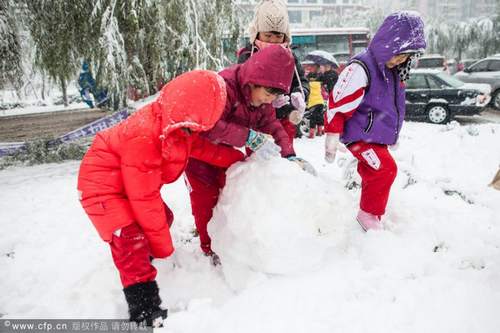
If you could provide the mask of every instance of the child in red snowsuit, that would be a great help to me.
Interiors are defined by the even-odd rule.
[[[159,290],[155,280],[157,270],[151,265],[150,258],[166,258],[174,251],[169,228],[173,220],[173,214],[161,198],[160,191],[162,185],[174,182],[184,171],[189,158],[224,168],[243,158],[243,153],[229,147],[214,144],[200,136],[198,132],[209,130],[219,119],[226,104],[227,94],[224,80],[214,72],[198,70],[181,75],[163,87],[157,100],[145,106],[119,125],[98,133],[82,161],[78,178],[78,188],[82,205],[102,239],[110,245],[113,259],[120,275],[129,309],[130,320],[151,325],[166,317],[167,311],[160,308]]]

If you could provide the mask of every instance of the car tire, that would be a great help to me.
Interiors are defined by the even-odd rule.
[[[428,106],[427,111],[427,119],[430,123],[437,124],[444,124],[450,121],[450,113],[448,108],[444,105],[437,105],[435,104],[433,105]]]
[[[500,110],[500,89],[496,91],[492,94],[492,96],[491,103],[492,107],[498,110]]]

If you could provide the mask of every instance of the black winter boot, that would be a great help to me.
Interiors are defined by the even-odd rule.
[[[161,300],[159,296],[159,290],[156,281],[151,281],[149,282],[139,283],[127,287],[123,289],[129,308],[130,321],[133,321],[137,323],[144,323],[148,326],[157,327],[162,327],[163,320],[167,318],[168,311],[160,308]]]

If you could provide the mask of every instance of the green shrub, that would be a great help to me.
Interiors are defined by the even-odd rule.
[[[50,163],[59,163],[68,160],[81,160],[88,148],[90,143],[90,139],[84,139],[77,141],[68,143],[54,144],[54,140],[50,138],[45,138],[27,142],[25,149],[19,151],[12,155],[4,157],[0,159],[0,170],[4,169],[11,166],[32,165]]]

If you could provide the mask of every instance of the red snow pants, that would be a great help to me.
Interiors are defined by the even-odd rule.
[[[370,143],[359,141],[348,146],[351,152],[358,161],[358,165],[357,170],[362,180],[361,198],[360,203],[360,208],[366,212],[379,216],[384,215],[391,187],[397,174],[397,166],[386,145]]]
[[[293,141],[295,137],[296,133],[296,125],[295,125],[288,120],[288,118],[282,118],[284,119],[280,119],[280,121],[282,125],[289,137],[291,141],[293,148]]]
[[[213,210],[217,203],[221,189],[225,186],[225,169],[214,167],[212,168],[216,171],[210,180],[200,178],[193,174],[186,172],[187,184],[190,191],[190,197],[193,217],[194,217],[196,228],[199,234],[201,250],[207,254],[212,254],[211,245],[211,241],[207,229],[208,224],[213,215]]]
[[[156,268],[151,263],[150,257],[151,255],[149,244],[142,230],[138,224],[134,223],[121,229],[119,233],[114,232],[110,245],[113,260],[119,272],[121,281],[124,288],[139,283],[147,282],[155,280],[157,272]],[[165,209],[167,214],[168,224],[171,225],[173,221],[173,214],[169,208],[165,205]]]

